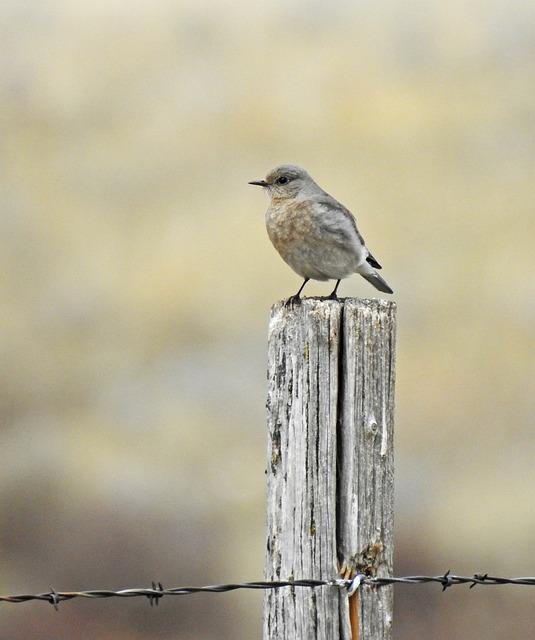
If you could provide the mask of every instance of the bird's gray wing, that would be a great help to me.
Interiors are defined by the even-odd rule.
[[[321,223],[322,228],[325,232],[330,233],[334,236],[333,240],[339,239],[340,242],[354,241],[355,237],[360,245],[366,249],[367,254],[366,261],[375,268],[379,269],[383,268],[365,246],[365,240],[358,230],[355,217],[348,209],[327,193],[326,193],[315,197],[314,201],[322,207],[323,217]]]

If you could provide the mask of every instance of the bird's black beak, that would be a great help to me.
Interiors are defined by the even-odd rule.
[[[264,187],[268,187],[268,183],[266,181],[262,180],[259,181],[252,181],[248,182],[248,184],[253,185]]]

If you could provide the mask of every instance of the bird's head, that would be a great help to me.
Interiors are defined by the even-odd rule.
[[[250,184],[260,186],[266,189],[272,199],[293,199],[303,192],[311,191],[318,187],[308,173],[303,169],[294,165],[281,165],[270,171],[264,180],[254,181],[248,183]]]

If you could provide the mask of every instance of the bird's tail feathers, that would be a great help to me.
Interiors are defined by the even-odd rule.
[[[377,273],[373,270],[370,270],[370,272],[361,273],[361,275],[377,289],[382,292],[390,294],[393,294],[393,291],[384,279]]]

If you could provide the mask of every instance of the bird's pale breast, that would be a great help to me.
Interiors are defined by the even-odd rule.
[[[332,278],[343,278],[356,270],[355,252],[339,243],[333,241],[333,236],[323,231],[320,221],[322,214],[313,204],[305,201],[288,202],[287,200],[280,203],[273,202],[266,214],[266,227],[271,241],[283,259],[291,266],[294,271],[303,277],[319,280],[326,280]]]
[[[293,249],[304,244],[311,235],[313,231],[313,222],[309,213],[306,207],[299,203],[271,206],[266,215],[266,225],[269,236],[273,244],[278,251],[283,256]]]

